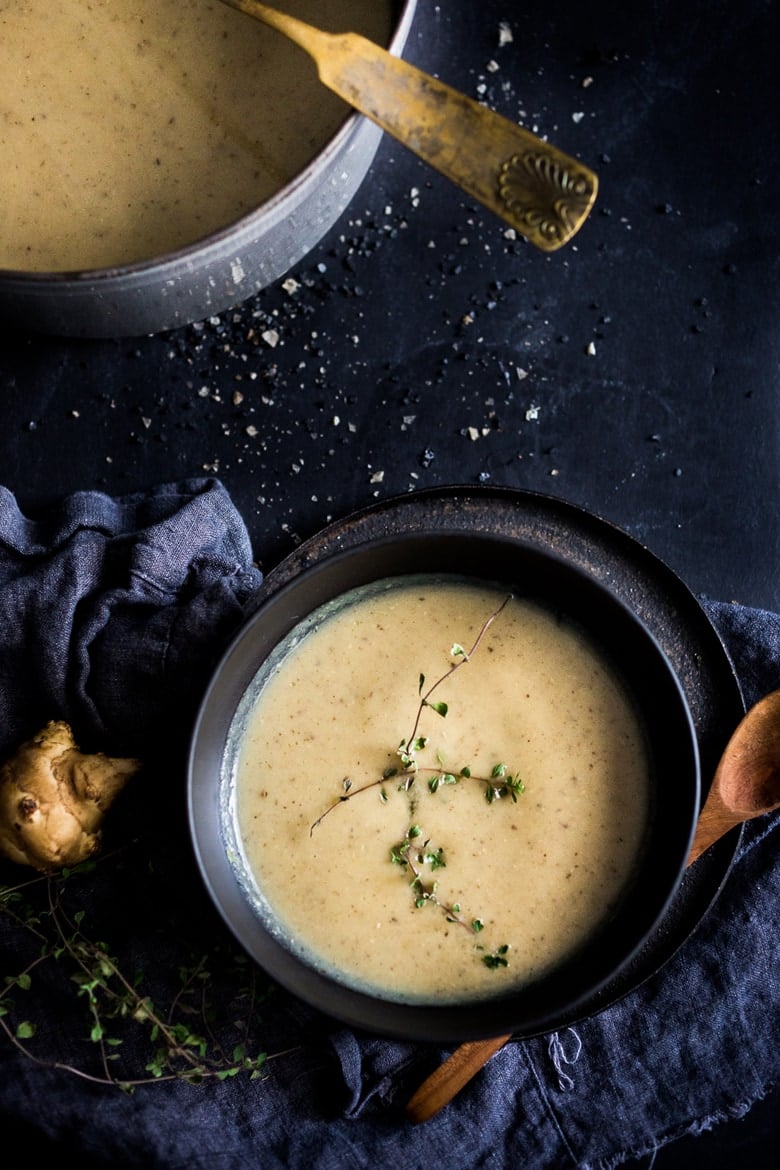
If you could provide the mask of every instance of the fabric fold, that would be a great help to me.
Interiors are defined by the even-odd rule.
[[[190,716],[219,653],[242,619],[245,605],[263,578],[254,564],[247,531],[222,484],[212,478],[186,481],[116,500],[98,492],[83,492],[67,498],[34,520],[24,515],[9,490],[0,487],[0,605],[5,631],[0,658],[0,751],[6,752],[50,718],[70,722],[78,739],[98,749],[109,739],[115,752],[140,753],[165,727],[174,728]]]

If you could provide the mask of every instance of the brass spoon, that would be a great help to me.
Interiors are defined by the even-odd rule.
[[[709,794],[700,813],[687,865],[691,864],[707,849],[730,830],[743,823],[780,807],[780,689],[766,696],[743,717],[726,746],[715,773]],[[464,1043],[426,1079],[407,1104],[406,1111],[408,1119],[415,1123],[426,1121],[440,1111],[476,1074],[493,1055],[511,1039],[511,1035]]]
[[[254,0],[222,0],[226,4],[269,25],[299,45],[315,60],[321,82],[492,211],[545,253],[561,247],[578,231],[594,204],[598,187],[597,176],[582,164],[516,124],[416,68],[356,33],[330,34]]]

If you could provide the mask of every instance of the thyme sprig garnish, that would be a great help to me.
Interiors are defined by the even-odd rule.
[[[461,914],[461,906],[457,903],[448,904],[442,901],[438,895],[438,881],[426,879],[422,866],[429,866],[431,873],[446,866],[443,848],[432,849],[429,838],[422,841],[418,847],[417,841],[424,835],[420,826],[415,824],[409,827],[403,840],[391,848],[390,856],[393,863],[406,867],[412,874],[411,888],[416,908],[422,908],[427,905],[434,905],[443,911],[448,921],[453,922],[476,934],[483,929],[484,924],[479,918],[468,922]]]
[[[442,717],[446,716],[449,708],[447,702],[431,700],[432,694],[459,669],[468,663],[476,652],[490,627],[511,599],[511,594],[504,597],[500,605],[490,614],[481,627],[471,648],[468,652],[457,642],[452,645],[450,652],[453,661],[447,671],[423,693],[426,678],[421,672],[418,682],[418,694],[420,698],[412,731],[407,739],[401,740],[397,752],[405,770],[414,772],[417,767],[416,756],[418,751],[427,746],[428,737],[418,735],[421,718],[424,710],[429,708]]]
[[[479,934],[484,928],[484,921],[479,918],[467,919],[463,914],[459,902],[447,903],[439,897],[437,880],[427,877],[423,867],[428,866],[431,873],[446,866],[443,848],[433,849],[429,838],[425,838],[421,827],[415,824],[410,826],[403,840],[391,848],[390,853],[391,861],[408,869],[412,875],[410,885],[415,907],[421,909],[430,905],[440,909],[448,922],[457,924],[472,934]],[[508,954],[510,944],[502,944],[494,952],[481,955],[481,961],[487,967],[493,970],[509,966]],[[482,951],[482,947],[477,945],[476,950]]]
[[[449,652],[453,661],[447,670],[425,690],[425,675],[420,673],[418,679],[418,704],[411,734],[400,741],[395,753],[400,759],[400,767],[392,765],[385,769],[381,776],[356,788],[348,775],[342,781],[342,794],[310,825],[310,835],[335,808],[368,790],[379,788],[381,798],[387,802],[387,783],[397,777],[397,790],[411,794],[418,775],[428,775],[428,791],[435,795],[442,787],[456,785],[465,779],[483,784],[487,804],[508,796],[514,803],[526,789],[522,779],[509,771],[505,763],[495,763],[488,776],[474,775],[468,764],[455,771],[448,769],[438,752],[436,767],[420,764],[417,757],[429,744],[429,736],[419,734],[423,712],[430,710],[442,717],[447,717],[449,705],[444,701],[433,698],[434,692],[460,668],[470,662],[490,627],[511,599],[510,593],[486,619],[468,652],[460,643],[454,642]],[[412,874],[410,884],[414,905],[418,909],[431,905],[441,910],[447,921],[458,925],[473,934],[479,934],[484,928],[484,920],[464,915],[458,902],[448,903],[439,896],[438,880],[429,875],[446,866],[443,847],[433,848],[418,824],[412,823],[402,840],[390,848],[390,860]],[[482,961],[490,970],[508,966],[509,944],[502,944],[494,952],[480,955]],[[413,796],[409,801],[412,816],[417,802]],[[477,945],[478,952],[485,949]]]
[[[454,660],[446,672],[423,693],[426,678],[421,672],[418,681],[419,701],[411,734],[400,742],[396,752],[400,759],[402,767],[389,766],[378,778],[356,788],[348,776],[342,782],[343,793],[310,825],[310,835],[335,808],[362,793],[382,786],[401,773],[402,779],[398,785],[398,791],[409,791],[414,784],[415,774],[420,770],[416,754],[428,745],[428,737],[418,735],[422,713],[427,708],[445,718],[449,709],[447,702],[431,700],[432,693],[457,670],[468,663],[476,652],[490,627],[512,598],[509,593],[483,623],[469,651],[465,650],[460,643],[453,643],[449,653]],[[486,785],[485,795],[489,803],[509,793],[514,801],[523,790],[522,781],[508,773],[504,763],[494,765],[490,777],[473,776],[469,766],[462,767],[457,774],[443,768],[424,770],[435,772],[429,783],[430,790],[435,793],[441,785],[457,783],[458,778],[473,779]],[[495,783],[498,778],[502,783]]]

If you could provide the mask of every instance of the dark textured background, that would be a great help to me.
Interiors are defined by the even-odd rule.
[[[325,521],[387,494],[450,481],[504,484],[549,492],[589,507],[622,525],[671,564],[698,593],[771,608],[780,605],[776,497],[778,460],[778,160],[780,141],[775,65],[780,17],[770,1],[660,0],[624,5],[553,0],[539,7],[497,0],[421,2],[407,51],[414,61],[536,130],[598,170],[602,188],[595,212],[573,243],[551,257],[505,237],[503,225],[387,137],[351,208],[295,273],[301,289],[291,296],[278,284],[216,321],[161,336],[129,340],[74,341],[0,332],[1,478],[29,506],[77,488],[101,487],[114,494],[213,469],[221,476],[247,521],[259,560],[267,567]],[[512,21],[514,44],[498,47],[499,20]],[[260,339],[269,326],[280,333],[275,348]]]
[[[30,515],[55,496],[88,487],[123,494],[174,479],[216,473],[246,520],[258,563],[267,570],[302,539],[360,506],[393,494],[448,482],[505,484],[561,496],[618,523],[668,563],[698,595],[780,609],[778,486],[780,235],[778,216],[780,137],[776,75],[780,11],[772,0],[659,0],[522,3],[511,0],[420,0],[406,55],[424,68],[542,134],[598,170],[602,186],[596,209],[574,242],[550,257],[506,236],[504,227],[387,137],[349,211],[293,274],[301,287],[290,295],[279,282],[239,308],[203,324],[148,338],[87,341],[50,338],[0,327],[0,478]],[[774,1111],[757,1110],[749,1120],[659,1153],[655,1166],[734,1166],[743,1155],[761,1159],[758,1130],[778,1136]],[[514,43],[498,47],[499,21],[511,21]],[[261,338],[268,328],[279,332],[274,347]]]

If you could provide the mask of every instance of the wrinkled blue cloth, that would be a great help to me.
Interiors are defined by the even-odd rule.
[[[318,1014],[280,990],[270,1000],[261,1031],[270,1058],[265,1078],[150,1085],[128,1094],[85,1081],[50,1064],[69,1057],[76,1026],[54,989],[47,1029],[35,1041],[47,1064],[35,1065],[0,1035],[0,1130],[14,1122],[90,1165],[166,1170],[341,1170],[362,1167],[510,1168],[608,1170],[684,1135],[742,1115],[774,1085],[780,1072],[780,817],[773,814],[747,826],[736,863],[715,905],[673,958],[639,988],[595,1016],[556,1033],[507,1045],[441,1114],[417,1128],[405,1121],[404,1106],[411,1093],[447,1051],[356,1033]],[[168,815],[184,820],[182,748],[207,677],[252,600],[260,579],[242,520],[219,481],[191,481],[115,501],[98,493],[78,493],[34,521],[22,515],[11,493],[0,488],[0,613],[4,630],[0,666],[0,741],[5,752],[49,717],[70,720],[83,747],[151,756],[164,736],[179,767],[151,778],[175,792],[159,798]],[[159,902],[177,927],[190,914],[198,929],[208,922],[182,830],[161,840],[153,866],[132,876],[132,890],[95,887],[95,903],[121,897],[129,909],[117,926],[139,967],[153,973],[162,993],[179,960],[173,931],[155,930]],[[780,685],[780,616],[710,601],[704,605],[731,654],[748,706]],[[0,963],[11,970],[19,935],[0,920]]]
[[[131,754],[149,744],[164,725],[177,724],[202,691],[214,663],[214,657],[243,615],[243,608],[262,578],[253,564],[248,536],[223,485],[209,479],[164,486],[152,492],[115,499],[98,492],[78,492],[34,520],[22,514],[12,494],[0,485],[0,611],[3,633],[0,655],[0,753],[7,754],[16,743],[38,729],[42,717],[69,720],[84,748],[96,740],[110,741],[115,754]]]

